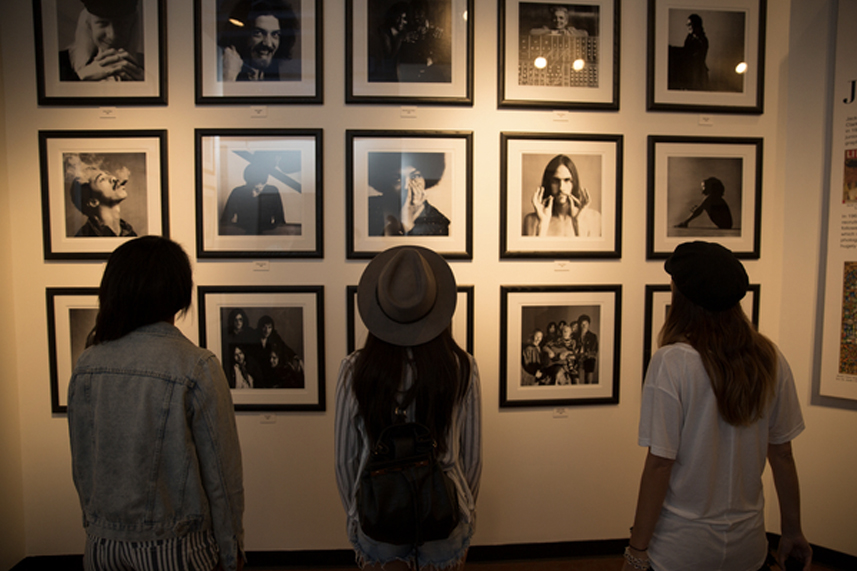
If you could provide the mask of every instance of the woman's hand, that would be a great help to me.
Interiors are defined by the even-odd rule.
[[[538,187],[531,200],[536,215],[539,221],[539,229],[538,236],[548,236],[548,229],[552,215],[552,210],[554,197],[550,195],[545,203],[544,199],[544,187]]]
[[[808,542],[801,532],[793,535],[783,534],[780,539],[776,558],[779,565],[782,569],[786,569],[786,560],[791,557],[803,563],[802,571],[810,571],[812,558],[812,550]]]
[[[643,564],[648,563],[648,555],[646,551],[639,551],[633,548],[634,547],[629,547],[628,551],[625,553],[629,553],[631,557]],[[622,571],[639,571],[640,567],[632,565],[631,564],[626,556],[623,562]]]
[[[407,195],[401,212],[402,224],[404,228],[404,233],[406,234],[415,226],[415,221],[422,213],[425,208],[426,196],[425,180],[421,175],[413,178],[408,178]]]

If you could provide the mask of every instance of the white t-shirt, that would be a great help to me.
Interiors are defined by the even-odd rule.
[[[778,352],[776,392],[762,420],[746,427],[734,427],[721,418],[710,382],[697,351],[687,344],[680,343],[662,347],[654,356],[647,371],[643,392],[638,442],[657,456],[674,459],[669,488],[649,549],[651,563],[658,571],[693,570],[757,571],[764,561],[767,550],[763,511],[764,501],[761,478],[765,466],[768,444],[783,444],[795,438],[804,428],[791,370],[782,354]]]

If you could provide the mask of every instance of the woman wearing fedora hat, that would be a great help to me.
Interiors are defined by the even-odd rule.
[[[790,441],[805,429],[790,368],[776,346],[753,327],[739,304],[750,284],[744,266],[729,250],[717,244],[697,241],[679,245],[664,266],[672,278],[672,301],[659,338],[660,349],[654,355],[646,373],[639,426],[639,445],[649,447],[640,484],[636,514],[623,569],[758,571],[765,568],[768,550],[765,528],[762,477],[767,457],[773,474],[781,513],[781,535],[777,558],[783,570],[787,558],[797,559],[804,571],[810,570],[812,551],[801,529],[799,487]]]
[[[457,299],[456,283],[451,268],[439,254],[422,247],[399,246],[378,254],[366,268],[358,285],[358,310],[369,331],[364,347],[348,356],[342,363],[336,393],[335,445],[337,481],[342,502],[347,514],[347,530],[359,564],[362,569],[406,570],[461,569],[473,534],[475,505],[481,471],[481,401],[478,371],[473,357],[460,348],[452,338],[450,326]],[[389,425],[398,406],[406,402],[407,419],[428,426],[437,445],[438,461],[455,486],[460,514],[459,523],[447,539],[426,542],[419,546],[390,544],[376,541],[365,535],[359,526],[356,500],[358,483],[372,447],[382,430]]]

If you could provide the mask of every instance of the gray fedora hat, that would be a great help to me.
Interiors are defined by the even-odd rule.
[[[371,333],[383,341],[399,346],[415,346],[432,340],[449,326],[456,307],[457,295],[455,278],[448,264],[441,256],[429,249],[417,246],[397,246],[381,252],[371,261],[362,274],[358,287],[357,298],[359,313],[364,323]]]

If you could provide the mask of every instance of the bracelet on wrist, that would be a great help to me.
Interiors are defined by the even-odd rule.
[[[624,557],[629,566],[636,570],[645,571],[651,569],[651,564],[648,558],[640,558],[633,555],[630,553],[631,547],[629,546],[625,548]]]
[[[635,547],[632,543],[631,545],[629,541],[629,547],[634,550],[640,552],[646,552],[647,550],[647,548],[642,549]]]

